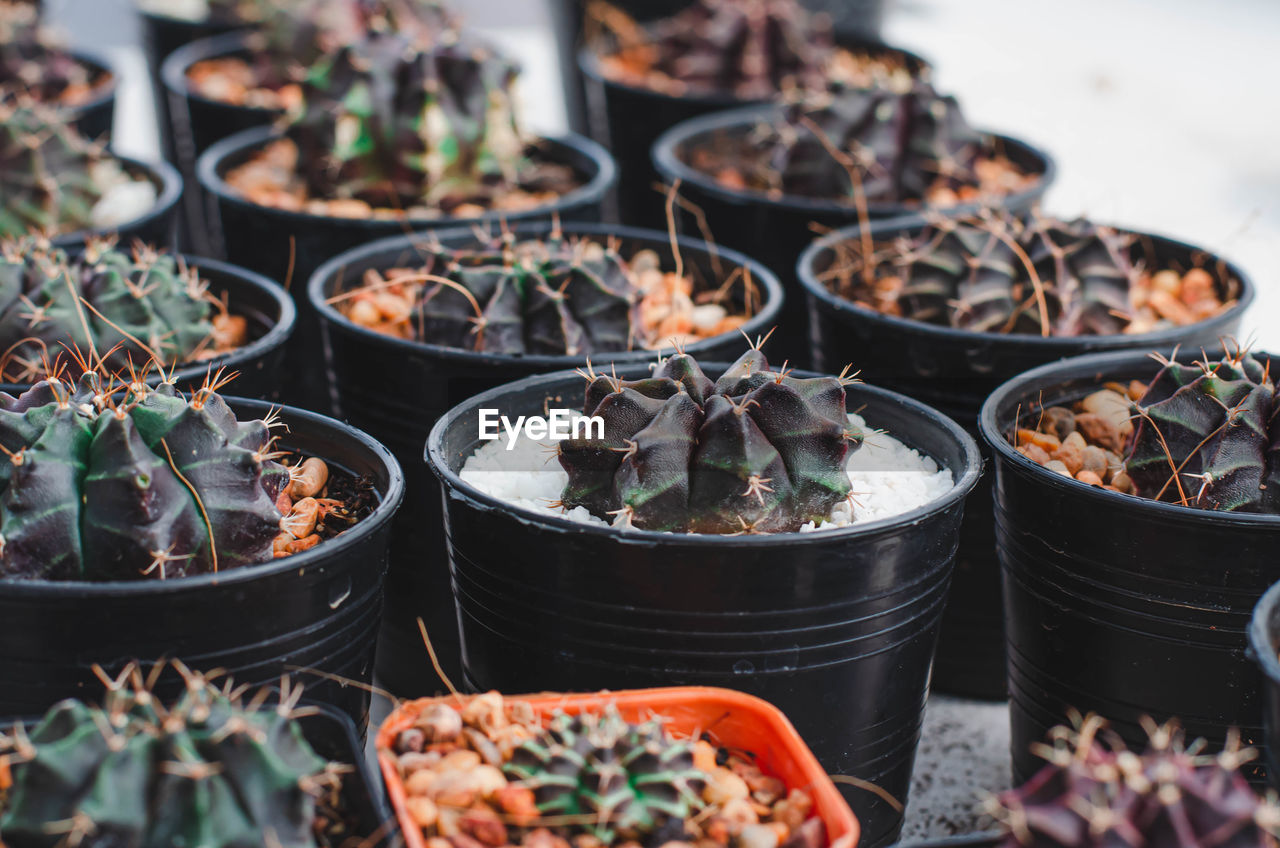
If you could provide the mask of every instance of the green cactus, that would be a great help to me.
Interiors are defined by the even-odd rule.
[[[82,848],[202,846],[217,848],[270,845],[282,848],[316,847],[317,795],[340,782],[340,767],[328,763],[311,749],[293,715],[299,690],[283,692],[278,707],[260,708],[261,698],[247,704],[228,687],[221,690],[179,665],[188,685],[177,702],[165,706],[148,688],[136,666],[131,666],[110,684],[101,707],[70,699],[53,706],[34,729],[10,739],[13,784],[0,819],[0,837],[9,848],[51,848],[74,844]]]
[[[55,378],[42,381],[17,397],[0,393],[0,444],[10,461],[0,463],[0,577],[15,579],[90,580],[160,579],[222,570],[271,560],[281,515],[275,503],[289,476],[285,468],[272,460],[270,425],[263,421],[239,422],[210,383],[186,400],[169,383],[150,389],[141,378],[125,386],[104,386],[92,370],[74,387]]]
[[[50,362],[60,359],[75,367],[77,355],[116,373],[154,361],[167,365],[186,362],[210,344],[214,330],[210,320],[215,302],[196,271],[175,258],[141,246],[129,253],[118,249],[111,240],[91,239],[82,253],[72,258],[40,236],[32,236],[0,243],[0,380],[28,383]]]
[[[1184,364],[1167,360],[1136,405],[1136,424],[1125,468],[1139,495],[1214,510],[1280,513],[1280,405],[1268,368],[1243,349],[1229,349],[1221,361]]]
[[[613,705],[598,714],[583,713],[574,717],[557,711],[540,737],[522,743],[503,767],[506,777],[532,789],[539,813],[545,816],[574,816],[582,822],[559,828],[566,833],[586,833],[610,845],[616,839],[642,840],[670,821],[682,822],[701,807],[700,791],[706,775],[694,767],[692,744],[671,740],[658,719],[635,725],[623,719]]]
[[[0,196],[5,200],[0,206],[0,238],[21,236],[32,230],[54,233],[82,230],[92,226],[94,205],[102,198],[106,172],[120,173],[119,163],[102,148],[89,142],[60,120],[55,113],[30,101],[0,100]]]
[[[560,501],[567,508],[582,506],[601,519],[619,515],[623,523],[642,529],[698,533],[791,532],[811,521],[823,521],[852,488],[844,467],[849,450],[860,447],[863,435],[851,428],[845,410],[844,377],[802,379],[771,370],[759,348],[752,348],[713,384],[690,355],[679,353],[662,361],[649,379],[629,381],[589,373],[583,413],[604,420],[604,439],[559,441],[559,459],[569,478]]]

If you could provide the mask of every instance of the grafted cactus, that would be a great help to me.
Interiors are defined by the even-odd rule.
[[[1198,362],[1188,365],[1168,360],[1136,405],[1137,421],[1125,467],[1139,495],[1214,510],[1280,513],[1280,406],[1269,370],[1245,350],[1230,350],[1218,363]]]
[[[140,246],[129,252],[119,250],[111,240],[91,239],[83,252],[73,258],[38,235],[0,243],[0,380],[29,383],[45,364],[59,359],[64,351],[73,355],[68,361],[75,364],[78,355],[117,373],[155,360],[167,365],[188,361],[211,342],[213,301],[197,271],[174,257]]]
[[[288,470],[273,460],[270,427],[265,421],[239,422],[210,383],[186,400],[168,383],[152,389],[139,379],[125,386],[104,386],[92,370],[74,386],[55,378],[42,381],[17,397],[0,393],[0,446],[9,459],[0,465],[0,577],[24,579],[92,580],[156,579],[212,572],[271,560],[282,514],[275,504],[288,479]]]
[[[9,848],[56,848],[60,846],[164,848],[181,845],[235,848],[252,845],[304,848],[316,847],[318,796],[341,782],[341,767],[326,762],[310,747],[293,715],[300,690],[285,690],[277,707],[263,707],[261,698],[247,704],[229,688],[217,689],[207,679],[178,666],[188,682],[185,693],[173,704],[164,704],[151,692],[137,666],[130,666],[110,684],[101,707],[70,699],[53,706],[33,730],[9,740],[13,783],[0,822],[0,836]]]
[[[103,195],[106,172],[119,172],[118,163],[104,149],[89,142],[62,121],[49,109],[27,100],[0,100],[0,212],[0,238],[20,236],[32,230],[53,232],[81,230],[92,226],[94,208]]]
[[[649,379],[631,381],[589,374],[583,413],[604,419],[604,438],[561,441],[558,448],[560,462],[570,477],[560,500],[566,508],[582,506],[601,519],[620,515],[625,523],[641,529],[703,533],[790,532],[811,521],[821,522],[852,489],[844,465],[848,453],[861,445],[862,434],[851,427],[846,412],[843,377],[801,379],[770,369],[762,353],[753,347],[713,384],[690,355],[679,353],[662,361]]]

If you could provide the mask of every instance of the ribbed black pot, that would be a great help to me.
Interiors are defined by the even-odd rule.
[[[548,399],[580,396],[581,376],[562,372],[524,379],[481,394],[455,408],[435,425],[427,442],[426,461],[442,483],[449,558],[462,635],[465,678],[470,688],[509,691],[581,691],[685,684],[726,685],[764,698],[784,710],[829,772],[855,775],[906,801],[941,612],[944,607],[964,500],[977,481],[981,464],[975,443],[953,421],[904,396],[859,384],[848,388],[848,407],[952,470],[956,482],[945,497],[897,517],[819,533],[729,536],[624,531],[516,509],[462,481],[458,471],[478,445],[478,409],[496,409],[503,415],[542,414]],[[891,843],[901,828],[901,815],[874,794],[841,786],[862,825],[864,846]],[[618,373],[632,378],[649,372],[647,368],[627,367]],[[719,374],[726,365],[706,367],[709,375]]]
[[[1267,769],[1273,786],[1280,785],[1280,768],[1278,758],[1280,754],[1280,652],[1280,582],[1265,592],[1255,608],[1248,632],[1250,656],[1258,666],[1263,677],[1264,697],[1264,727],[1263,744]]]
[[[680,123],[662,135],[652,148],[652,161],[665,184],[681,181],[680,195],[701,208],[715,237],[731,248],[750,249],[759,260],[779,274],[790,297],[779,336],[789,349],[804,344],[807,320],[802,293],[794,275],[797,260],[814,239],[815,231],[826,231],[859,224],[858,213],[854,205],[821,199],[797,197],[769,198],[763,192],[729,190],[719,185],[713,177],[685,164],[686,152],[719,137],[739,136],[762,121],[780,120],[779,106],[757,106],[711,114]],[[1027,211],[1038,202],[1056,177],[1056,167],[1048,154],[1022,141],[998,135],[994,137],[1010,160],[1028,172],[1042,175],[1032,188],[1004,197],[998,205],[1013,212]],[[891,203],[870,203],[866,212],[873,221],[919,214],[919,209]],[[944,210],[949,217],[975,212],[977,204],[964,204]],[[684,231],[697,232],[697,220],[683,212],[679,218]]]
[[[575,59],[584,81],[592,137],[606,145],[619,164],[620,175],[617,188],[618,212],[623,223],[654,228],[666,228],[666,197],[655,185],[670,185],[671,179],[656,168],[651,157],[651,149],[662,134],[684,121],[738,107],[764,104],[766,100],[745,100],[728,93],[670,95],[642,86],[630,85],[608,78],[602,71],[597,51],[589,47],[581,50]],[[915,54],[874,41],[848,40],[841,46],[878,55],[898,56],[917,76],[928,73],[928,63]],[[731,239],[730,233],[721,234],[712,217],[713,231],[717,238]],[[742,249],[744,244],[733,244]]]
[[[207,225],[208,201],[196,176],[196,163],[200,155],[214,143],[243,130],[270,125],[282,114],[279,110],[231,104],[206,97],[192,91],[187,75],[192,65],[205,60],[224,57],[250,58],[251,52],[247,42],[253,37],[250,30],[238,30],[191,42],[173,51],[163,63],[160,74],[167,103],[175,156],[188,187],[184,200],[184,212],[193,245],[205,251],[212,249]]]
[[[178,48],[193,41],[233,30],[237,27],[226,22],[204,21],[189,21],[152,12],[139,10],[142,26],[142,44],[149,68],[155,105],[159,122],[162,153],[167,161],[178,162],[170,128],[172,124],[169,113],[169,103],[161,76],[161,68],[165,59]]]
[[[1141,234],[1155,266],[1191,267],[1194,257],[1238,280],[1237,304],[1210,319],[1190,326],[1150,334],[1045,338],[1036,336],[970,332],[884,315],[833,294],[819,278],[838,260],[835,246],[860,236],[857,227],[837,231],[812,244],[801,257],[796,270],[807,299],[813,361],[819,370],[836,370],[851,362],[872,383],[891,386],[948,414],[975,436],[981,405],[1000,384],[1032,368],[1072,356],[1107,351],[1164,349],[1180,343],[1190,350],[1213,345],[1237,332],[1242,316],[1254,300],[1256,287],[1238,266],[1191,245],[1158,235]],[[1006,691],[1002,605],[991,497],[992,477],[985,476],[966,511],[950,601],[944,619],[932,684],[938,691],[978,698],[1003,699]],[[868,231],[875,242],[918,235],[924,225],[917,217],[872,223]]]
[[[265,207],[245,200],[222,178],[229,168],[241,163],[275,137],[273,129],[264,127],[244,131],[213,145],[198,161],[199,184],[217,205],[217,214],[209,223],[221,225],[214,235],[228,260],[285,283],[298,307],[298,327],[288,348],[284,370],[288,401],[315,409],[328,410],[328,392],[322,369],[322,352],[318,320],[306,298],[305,283],[320,265],[340,252],[387,236],[479,224],[547,219],[557,215],[563,221],[598,221],[602,198],[615,179],[615,167],[606,150],[580,136],[543,140],[543,153],[549,161],[571,165],[584,181],[582,186],[555,201],[532,210],[502,215],[494,213],[474,219],[449,218],[437,220],[410,221],[326,217]]]
[[[248,344],[225,355],[166,372],[180,390],[190,392],[200,387],[208,374],[222,369],[240,374],[230,386],[238,396],[254,399],[277,400],[280,388],[278,370],[283,357],[284,346],[293,330],[296,319],[296,311],[293,302],[281,287],[262,276],[219,261],[183,255],[186,264],[199,270],[201,278],[208,281],[210,294],[227,300],[229,312],[247,318],[250,338]],[[0,391],[18,395],[31,384],[0,384]],[[159,382],[160,375],[152,374],[149,382]]]
[[[117,234],[121,244],[128,245],[136,240],[161,248],[173,247],[176,239],[178,205],[183,192],[183,181],[177,170],[164,161],[144,162],[126,157],[116,156],[122,163],[127,173],[146,176],[157,189],[157,201],[149,212],[116,228],[109,230],[84,230],[57,236],[52,241],[57,246],[73,250],[82,246],[89,235]]]
[[[460,648],[455,607],[450,589],[439,485],[421,462],[422,446],[434,422],[456,405],[477,394],[521,377],[584,366],[583,356],[497,356],[392,338],[356,325],[326,301],[337,291],[358,283],[366,269],[384,270],[414,259],[414,237],[392,237],[341,254],[322,266],[310,280],[309,297],[321,323],[329,382],[339,416],[374,435],[394,452],[407,473],[406,503],[393,528],[387,607],[378,653],[378,675],[381,683],[402,698],[436,694],[442,686],[427,660],[415,618],[423,617],[447,675],[461,680]],[[781,288],[771,271],[735,251],[720,250],[717,257],[724,276],[747,267],[765,302],[742,330],[753,338],[768,333],[781,307]],[[663,233],[596,224],[563,224],[566,236],[619,237],[624,257],[643,249],[657,250],[667,270],[674,267],[669,238]],[[746,347],[742,336],[737,332],[687,345],[686,351],[707,360],[735,359]],[[713,258],[704,243],[683,237],[678,241],[685,267],[709,280],[717,279]],[[606,372],[611,365],[654,361],[656,350],[593,356],[591,365]],[[464,247],[477,241],[471,230],[454,230],[435,234],[448,247]],[[541,238],[554,227],[544,221],[515,228],[516,237]]]
[[[371,682],[392,517],[403,497],[403,476],[394,456],[370,437],[346,424],[301,410],[268,406],[266,402],[232,399],[231,405],[238,415],[261,418],[275,407],[288,427],[281,447],[324,458],[332,467],[371,477],[382,500],[373,513],[341,536],[291,557],[214,574],[164,580],[93,582],[0,580],[0,715],[37,715],[62,698],[90,696],[102,686],[91,670],[95,662],[112,671],[130,661],[177,657],[193,668],[224,669],[240,683],[269,685],[287,673],[305,686],[312,699],[337,706],[363,728],[369,705],[369,691],[310,674],[311,669],[367,685]],[[169,677],[159,691],[177,692],[182,682]]]
[[[1105,717],[1131,748],[1142,749],[1147,737],[1139,722],[1145,714],[1159,721],[1177,716],[1190,738],[1205,737],[1213,749],[1221,746],[1230,727],[1238,727],[1246,744],[1262,742],[1263,696],[1261,677],[1246,655],[1246,632],[1252,611],[1263,592],[1280,578],[1280,516],[1198,510],[1092,487],[1045,469],[1015,451],[1006,438],[1018,414],[1023,421],[1042,405],[1071,404],[1107,381],[1151,380],[1159,367],[1142,351],[1081,357],[1034,369],[1000,386],[983,405],[980,430],[994,456],[997,550],[1003,576],[1014,777],[1018,784],[1030,777],[1039,765],[1028,749],[1073,708]]]

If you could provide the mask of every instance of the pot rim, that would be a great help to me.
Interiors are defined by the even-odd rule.
[[[492,211],[472,218],[413,218],[395,219],[349,218],[280,209],[255,203],[245,198],[224,180],[220,172],[228,158],[262,147],[267,143],[284,137],[280,130],[272,126],[258,126],[233,134],[210,145],[196,162],[197,183],[221,202],[242,208],[307,223],[334,222],[376,233],[385,232],[389,226],[401,226],[409,233],[415,228],[443,229],[447,227],[460,227],[505,220],[513,221],[552,216],[579,204],[599,201],[617,179],[617,166],[605,147],[585,137],[573,134],[556,137],[534,136],[531,143],[569,149],[590,159],[597,169],[586,182],[549,203],[516,212]]]
[[[456,405],[436,421],[427,437],[423,457],[428,467],[445,487],[461,492],[477,509],[505,512],[523,524],[548,526],[557,530],[608,538],[624,544],[705,546],[710,547],[790,547],[812,541],[817,544],[830,540],[873,536],[924,521],[962,503],[976,485],[984,465],[975,440],[950,418],[927,405],[896,392],[859,383],[852,390],[908,409],[951,437],[965,457],[962,468],[949,468],[953,481],[947,492],[915,508],[890,517],[818,531],[735,536],[720,534],[675,533],[579,522],[564,517],[530,511],[477,489],[450,468],[444,445],[445,434],[461,416],[465,407],[497,406],[496,401],[515,391],[535,390],[582,378],[574,371],[563,371],[534,375],[490,389]],[[729,363],[700,363],[708,374],[722,372]],[[629,363],[623,377],[639,374],[643,365]],[[803,377],[812,372],[794,372]]]
[[[615,80],[604,73],[600,64],[601,53],[588,43],[577,49],[576,56],[577,67],[587,78],[602,85],[611,86],[639,95],[646,95],[661,101],[694,103],[710,109],[722,110],[747,105],[761,105],[770,103],[773,98],[743,98],[726,92],[698,90],[680,95],[675,95],[648,87]],[[856,37],[835,38],[835,46],[849,50],[863,49],[898,55],[908,63],[918,66],[911,72],[913,78],[926,79],[932,74],[933,66],[931,62],[913,51],[871,37]]]
[[[459,227],[419,234],[397,235],[377,240],[340,253],[319,267],[308,282],[307,292],[312,307],[325,323],[336,325],[369,343],[412,354],[426,353],[436,358],[475,364],[516,365],[563,370],[582,365],[588,357],[563,355],[506,355],[466,350],[420,341],[395,338],[358,325],[326,301],[326,297],[337,274],[350,264],[386,251],[413,249],[417,239],[439,238],[445,239],[474,234],[473,229]],[[754,279],[765,288],[766,298],[760,310],[740,328],[743,333],[767,332],[770,322],[776,322],[785,295],[776,275],[762,264],[735,250],[716,246],[715,253],[729,263],[750,269]],[[619,225],[570,222],[557,225],[567,235],[616,236],[635,239],[649,239],[669,244],[670,235],[657,231]],[[666,348],[599,354],[613,362],[647,362]],[[549,221],[534,221],[511,228],[516,236],[539,236],[556,229],[557,223]],[[703,243],[688,236],[678,236],[677,241],[682,251],[712,252]],[[733,334],[725,333],[690,343],[684,349],[695,353]]]
[[[199,271],[203,277],[206,270],[235,280],[237,284],[245,284],[268,295],[278,310],[277,316],[267,331],[260,337],[239,348],[201,362],[189,364],[171,371],[166,368],[165,374],[171,374],[174,383],[188,383],[219,368],[239,366],[245,361],[262,355],[286,342],[294,330],[297,318],[297,309],[291,297],[277,284],[259,273],[222,261],[180,252],[170,254]],[[30,388],[34,383],[0,383],[0,392],[19,393]],[[150,375],[148,383],[159,381],[160,373]],[[228,311],[235,315],[234,303],[229,302]]]
[[[796,273],[806,292],[836,314],[887,327],[896,331],[955,342],[980,342],[993,347],[1025,345],[1034,348],[1061,349],[1065,356],[1082,347],[1098,350],[1170,346],[1199,328],[1229,323],[1240,318],[1254,302],[1257,292],[1255,284],[1239,265],[1217,253],[1162,234],[1118,227],[1120,231],[1146,237],[1192,253],[1203,253],[1224,263],[1229,274],[1239,281],[1240,291],[1235,304],[1215,315],[1186,326],[1133,335],[1119,334],[1066,337],[972,331],[882,314],[832,293],[818,278],[814,271],[818,258],[836,244],[856,238],[862,231],[862,226],[855,224],[834,231],[811,243],[797,260]],[[928,225],[920,216],[909,215],[896,218],[870,222],[867,231],[872,238],[881,238],[910,230],[915,232]]]
[[[204,104],[272,116],[284,115],[284,110],[265,107],[231,103],[206,96],[194,90],[189,83],[187,73],[194,64],[201,61],[218,58],[223,58],[242,51],[253,51],[249,41],[257,31],[249,28],[241,28],[192,40],[172,51],[163,61],[158,73],[167,92]]]
[[[310,566],[319,565],[342,547],[346,556],[359,556],[359,546],[390,521],[403,499],[405,486],[403,471],[392,453],[365,432],[343,422],[304,409],[225,395],[224,400],[238,413],[247,412],[260,418],[277,409],[285,423],[302,422],[338,439],[352,439],[380,461],[387,474],[388,483],[372,513],[341,535],[302,552],[270,561],[233,568],[221,572],[159,580],[73,581],[0,579],[0,595],[34,599],[71,594],[104,599],[196,591],[208,585],[232,585],[249,582],[289,571],[303,571]]]
[[[121,231],[142,228],[173,212],[183,194],[183,180],[175,166],[162,160],[145,161],[111,152],[112,156],[120,162],[126,172],[141,173],[154,185],[158,184],[157,199],[148,212],[111,228],[86,228],[54,236],[50,239],[54,246],[72,250],[91,236],[109,236],[117,234]]]
[[[783,107],[776,104],[758,104],[716,112],[683,121],[661,133],[651,150],[651,159],[655,168],[668,183],[676,180],[695,185],[701,191],[723,202],[739,205],[751,204],[817,214],[848,215],[856,212],[854,205],[823,198],[812,198],[795,195],[784,195],[776,198],[755,190],[734,191],[722,187],[709,175],[683,162],[675,152],[677,147],[695,136],[726,129],[751,126],[762,120],[776,119]],[[1011,206],[1043,195],[1057,178],[1057,163],[1043,148],[1021,139],[979,128],[978,133],[1008,147],[1021,148],[1043,164],[1037,182],[1029,188],[999,198],[999,206]],[[868,214],[874,217],[897,218],[918,213],[901,203],[880,202],[867,204]],[[971,214],[983,205],[978,202],[968,202],[935,211],[950,217]]]
[[[1266,590],[1255,605],[1248,627],[1248,647],[1252,658],[1272,685],[1280,685],[1280,660],[1271,631],[1269,620],[1271,611],[1280,603],[1280,581]]]
[[[995,455],[1020,470],[1038,476],[1042,484],[1089,499],[1100,509],[1145,509],[1169,519],[1246,529],[1271,528],[1280,529],[1280,515],[1208,510],[1160,501],[1092,486],[1049,470],[1014,450],[998,425],[999,414],[1013,396],[1027,396],[1032,390],[1058,387],[1066,375],[1094,371],[1100,380],[1109,372],[1135,373],[1150,361],[1148,349],[1099,353],[1068,358],[1032,369],[1007,381],[992,392],[984,403],[978,421],[980,434]]]

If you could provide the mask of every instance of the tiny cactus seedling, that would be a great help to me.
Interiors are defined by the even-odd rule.
[[[118,373],[154,361],[169,365],[188,362],[218,348],[213,320],[217,308],[219,323],[226,327],[232,323],[196,271],[175,258],[141,246],[130,252],[120,250],[110,241],[95,238],[74,258],[41,237],[32,236],[0,244],[0,379],[10,382],[30,382],[41,370],[45,362],[78,352]]]
[[[280,848],[314,848],[322,795],[340,785],[345,767],[327,762],[311,748],[296,720],[299,691],[283,685],[278,706],[265,706],[266,691],[245,703],[242,689],[214,686],[208,678],[174,664],[186,679],[186,691],[173,704],[164,704],[149,688],[163,665],[145,678],[134,664],[112,681],[98,670],[109,687],[100,706],[69,699],[54,706],[31,731],[15,730],[4,758],[13,779],[0,821],[0,837],[9,848],[56,848],[60,846],[133,846],[155,848],[183,845],[217,848],[264,845]]]
[[[1051,732],[1051,743],[1038,747],[1048,764],[1026,784],[990,800],[988,809],[1006,831],[1002,848],[1138,848],[1142,846],[1274,848],[1280,835],[1280,810],[1272,800],[1258,798],[1239,769],[1257,754],[1241,747],[1235,735],[1220,754],[1204,754],[1202,740],[1186,746],[1175,723],[1159,726],[1148,720],[1149,747],[1141,755],[1128,751],[1116,737],[1103,740],[1105,723],[1092,715],[1069,727],[1060,727]]]
[[[827,518],[835,505],[849,496],[852,487],[844,466],[848,453],[861,445],[862,433],[852,428],[845,412],[844,377],[795,378],[784,370],[772,371],[762,353],[754,346],[713,383],[690,355],[679,353],[661,361],[651,378],[631,381],[589,373],[583,413],[604,420],[604,440],[569,440],[558,443],[559,459],[569,478],[560,502],[567,508],[582,506],[598,517],[617,516],[624,525],[649,530],[704,533],[787,532]]]
[[[1269,370],[1245,350],[1236,347],[1217,362],[1197,362],[1187,365],[1167,360],[1136,405],[1136,424],[1125,467],[1139,495],[1208,509],[1280,513],[1280,406]]]
[[[94,208],[103,195],[103,170],[118,169],[118,163],[101,148],[84,139],[48,109],[30,101],[0,101],[0,195],[4,200],[0,207],[0,238],[20,236],[32,230],[53,233],[87,229],[94,223]]]
[[[598,714],[554,715],[542,735],[518,746],[502,769],[509,780],[532,790],[538,813],[552,821],[567,820],[575,823],[559,828],[569,833],[586,833],[608,845],[619,839],[643,841],[670,821],[682,826],[685,820],[703,806],[701,792],[706,776],[694,766],[693,744],[670,739],[658,718],[638,725],[626,722],[612,705]]]
[[[274,460],[272,435],[266,421],[238,421],[210,382],[187,400],[168,383],[152,389],[142,380],[104,386],[97,373],[89,370],[74,386],[52,376],[17,397],[0,393],[0,446],[8,459],[0,462],[0,577],[12,579],[97,580],[155,579],[204,573],[269,561],[283,516],[276,503],[289,481],[288,469]]]

